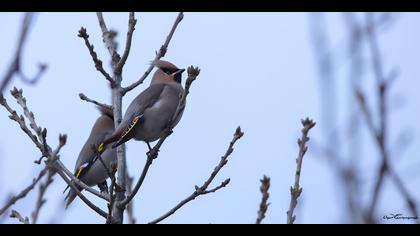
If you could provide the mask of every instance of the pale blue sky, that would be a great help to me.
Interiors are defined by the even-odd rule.
[[[230,176],[231,184],[217,193],[197,198],[163,223],[254,223],[260,199],[259,179],[265,174],[271,177],[270,203],[264,223],[285,223],[290,197],[289,189],[294,180],[295,160],[298,151],[296,141],[300,134],[300,119],[309,116],[319,123],[309,134],[315,140],[322,141],[322,126],[329,126],[320,122],[320,94],[308,13],[186,13],[172,40],[165,58],[180,67],[195,65],[201,68],[200,75],[192,87],[184,116],[172,135],[165,143],[158,158],[152,166],[141,190],[135,199],[135,214],[139,223],[145,223],[161,215],[194,191],[194,185],[200,185],[206,180],[226,148],[236,127],[240,125],[246,134],[237,144],[229,162],[214,181],[214,186]],[[23,56],[24,71],[30,75],[36,72],[38,62],[48,63],[48,70],[36,86],[31,87],[16,79],[11,85],[22,88],[39,125],[48,128],[48,138],[50,146],[56,146],[59,133],[67,133],[68,143],[61,151],[61,159],[71,170],[98,114],[92,105],[80,100],[78,95],[81,91],[91,98],[106,102],[110,101],[109,85],[96,70],[82,39],[76,36],[81,26],[85,27],[100,58],[108,65],[109,56],[103,45],[95,13],[40,13],[37,17]],[[418,64],[420,30],[417,26],[419,13],[400,13],[392,27],[379,35],[386,69],[397,67],[401,73],[391,92],[392,104],[390,143],[394,143],[400,130],[410,130],[414,139],[407,150],[392,157],[396,169],[404,179],[413,196],[420,200],[419,176],[416,170],[420,167],[419,148],[417,135],[420,128],[417,117],[420,104],[418,76],[420,72]],[[313,153],[309,141],[309,151],[304,160],[301,181],[303,192],[296,211],[298,223],[337,223],[346,222],[335,175],[322,159]],[[0,118],[2,134],[0,138],[0,203],[4,201],[8,193],[18,191],[28,184],[41,168],[32,163],[40,153],[13,121],[9,120],[7,112],[1,107]],[[168,33],[177,13],[136,13],[138,21],[129,58],[124,70],[124,86],[129,84],[141,76]],[[66,211],[62,211],[65,183],[57,176],[47,195],[48,201],[40,214],[40,223],[47,223],[53,220],[60,223],[104,223],[103,219],[78,200]],[[0,64],[0,74],[2,76],[13,54],[22,13],[0,13],[0,30],[2,37]],[[369,136],[363,133],[364,147],[362,168],[364,199],[368,200],[378,154]],[[378,217],[393,212],[409,213],[391,183],[387,180],[378,209]],[[327,17],[329,34],[334,48],[338,54],[345,52],[347,36],[340,13],[330,13]],[[338,61],[337,84],[338,103],[344,105],[339,110],[339,120],[342,124],[347,118],[347,82],[349,63],[345,59]],[[132,141],[127,144],[128,170],[137,178],[146,159],[146,144]],[[109,27],[118,31],[119,50],[124,44],[128,13],[104,14]],[[12,207],[29,216],[35,204],[36,192]],[[124,109],[135,96],[145,88],[148,81],[124,97]],[[373,91],[371,77],[367,76],[363,89],[369,94]],[[7,92],[6,97],[15,109],[19,108]],[[105,203],[89,195],[91,199],[105,209]],[[403,103],[402,107],[396,109],[396,103]],[[14,224],[14,218],[5,221]]]

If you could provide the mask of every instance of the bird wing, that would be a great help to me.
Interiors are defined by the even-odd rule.
[[[131,138],[132,136],[132,132],[134,128],[135,128],[138,123],[141,123],[141,118],[145,115],[141,114],[143,115],[136,116],[132,119],[131,124],[127,127],[126,128],[117,142],[115,142],[112,146],[112,148],[114,148],[120,145]]]
[[[127,109],[126,113],[123,119],[120,124],[116,129],[114,133],[108,138],[98,147],[98,151],[102,152],[106,145],[111,143],[116,142],[112,147],[114,148],[119,145],[127,141],[132,138],[134,134],[133,131],[136,126],[142,123],[143,117],[145,110],[153,106],[160,98],[162,93],[167,85],[163,84],[153,84],[146,89],[133,100]]]
[[[165,84],[154,84],[152,85],[146,89],[133,100],[127,109],[127,111],[121,124],[123,124],[126,126],[130,125],[132,120],[134,119],[134,117],[142,115],[146,109],[152,107],[159,99],[160,98],[162,93],[167,85]]]
[[[88,162],[84,163],[76,169],[75,173],[74,174],[77,179],[79,179],[87,172],[97,159],[99,155],[94,155],[92,160],[91,160]],[[70,187],[70,185],[67,185],[67,186],[63,192],[64,194]],[[68,197],[67,195],[66,200]]]
[[[96,161],[100,155],[99,156],[96,152],[95,154],[94,148],[97,143],[101,143],[105,138],[104,136],[96,136],[92,137],[89,137],[82,149],[79,155],[79,157],[77,161],[74,173],[74,176],[79,179],[85,174]],[[65,192],[70,186],[69,184],[64,191]]]
[[[89,137],[82,148],[80,152],[75,166],[74,173],[75,177],[80,179],[90,168],[96,160],[97,160],[98,156],[95,150],[96,146],[101,143],[109,136],[113,133],[114,128],[112,119],[111,115],[105,113],[105,111],[101,110],[102,116],[97,119],[92,129]],[[98,126],[102,127],[98,130]],[[68,187],[64,190],[66,191]]]

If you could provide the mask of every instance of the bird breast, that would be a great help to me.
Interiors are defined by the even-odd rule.
[[[179,93],[174,89],[168,86],[163,91],[160,98],[149,108],[145,110],[144,117],[144,122],[136,131],[135,139],[140,140],[148,141],[148,142],[157,140],[158,139],[173,117],[177,108],[179,101]]]

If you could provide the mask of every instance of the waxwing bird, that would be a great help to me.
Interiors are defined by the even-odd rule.
[[[107,190],[106,183],[106,179],[109,177],[107,169],[105,169],[104,164],[107,166],[108,170],[111,170],[111,162],[117,163],[116,149],[109,149],[105,151],[99,156],[94,149],[107,138],[113,134],[114,130],[113,111],[103,108],[99,108],[101,112],[101,116],[96,121],[86,142],[81,150],[76,163],[74,172],[76,177],[89,186],[97,185],[103,191]],[[66,209],[73,201],[77,195],[73,189],[71,189],[65,199],[66,201]],[[98,157],[102,159],[103,161],[98,160]],[[82,188],[78,189],[82,191]]]
[[[112,149],[126,142],[131,139],[140,140],[146,142],[150,148],[149,142],[156,141],[161,136],[163,131],[167,128],[177,109],[180,98],[184,90],[181,84],[182,78],[182,74],[186,69],[180,69],[173,64],[169,62],[161,60],[157,60],[152,63],[157,69],[154,74],[151,82],[148,88],[146,89],[133,100],[127,109],[121,122],[111,137],[107,138],[102,144],[98,146],[98,151],[102,152],[107,145],[113,143]],[[180,114],[174,125],[178,123],[182,115]]]

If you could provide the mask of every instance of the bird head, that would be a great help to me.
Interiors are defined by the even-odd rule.
[[[157,82],[165,82],[174,81],[178,83],[182,83],[182,73],[186,70],[184,69],[179,69],[178,67],[171,63],[167,61],[161,60],[157,60],[153,62],[152,61],[152,65],[156,66],[158,69],[155,73],[152,79],[152,83]]]

